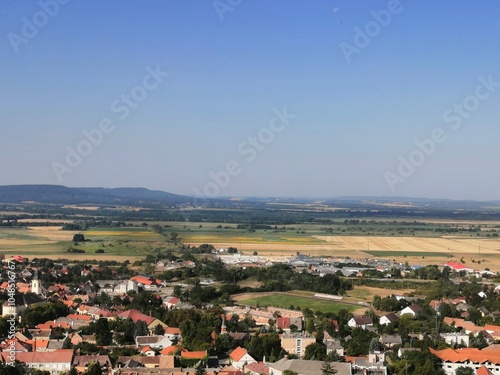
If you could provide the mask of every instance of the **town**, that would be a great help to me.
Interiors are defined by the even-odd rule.
[[[496,374],[500,369],[500,288],[497,274],[487,270],[477,270],[459,262],[448,262],[442,265],[412,266],[387,260],[313,257],[302,254],[274,261],[251,255],[243,255],[236,249],[217,249],[210,245],[203,245],[178,257],[170,251],[159,256],[163,259],[144,259],[139,268],[129,262],[97,261],[92,265],[77,261],[56,261],[45,258],[8,257],[3,260],[2,278],[6,281],[0,287],[4,301],[0,323],[3,366],[0,373],[18,373],[18,369],[30,374],[215,374],[223,375],[358,374]],[[349,294],[362,285],[388,291],[385,296],[375,295],[358,301]],[[308,304],[300,306],[272,304],[281,296],[301,296]],[[271,296],[267,305],[249,302],[250,295]],[[325,312],[323,306],[342,306],[336,311]],[[311,308],[315,302],[322,302],[317,312]],[[250,279],[255,280],[253,287],[245,286]],[[16,320],[15,331],[11,331],[13,316]],[[403,288],[413,292],[400,293]]]

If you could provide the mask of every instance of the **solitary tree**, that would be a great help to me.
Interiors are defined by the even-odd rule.
[[[204,368],[203,363],[200,363],[196,368],[196,370],[195,375],[206,375],[207,373],[205,367]]]
[[[77,243],[80,242],[84,242],[85,240],[85,238],[83,234],[75,234],[73,237],[73,242]]]
[[[92,361],[88,366],[87,372],[86,370],[84,373],[84,375],[102,375],[103,373],[100,364],[96,361]]]
[[[330,363],[325,361],[322,367],[322,375],[333,375],[337,374],[337,370],[333,368],[332,367]]]
[[[96,339],[97,345],[102,346],[106,346],[111,344],[112,342],[112,334],[110,331],[108,324],[108,320],[105,318],[99,318],[96,323],[95,329],[96,331]]]

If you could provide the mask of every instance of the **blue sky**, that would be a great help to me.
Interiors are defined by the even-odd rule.
[[[288,196],[329,197],[349,195],[402,196],[484,200],[500,198],[497,168],[500,84],[500,31],[498,2],[409,0],[373,1],[221,0],[121,1],[9,1],[0,1],[0,121],[1,127],[0,184],[42,183],[72,186],[142,186],[191,196],[196,190],[208,196]],[[79,143],[88,142],[82,132],[96,130],[103,119],[110,119],[114,128],[73,165],[67,164],[68,149],[77,150]],[[292,117],[280,132],[271,130],[272,141],[251,147],[248,137],[268,134],[276,112],[285,109]],[[133,91],[147,95],[122,117],[111,105]],[[430,138],[436,129],[443,129],[445,139],[425,155],[414,142]],[[457,129],[442,117],[457,104],[469,106]],[[144,90],[143,81],[152,68],[168,73],[154,89]],[[235,162],[239,173],[223,174],[229,162]],[[360,30],[369,39],[365,46],[355,42]],[[356,48],[347,60],[340,46]],[[255,158],[250,161],[241,150],[255,149]],[[401,157],[413,166],[410,172],[401,169]],[[494,84],[480,88],[478,97],[476,88],[489,79]],[[226,176],[217,182],[212,176]]]

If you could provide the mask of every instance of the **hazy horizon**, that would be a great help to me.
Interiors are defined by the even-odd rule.
[[[160,2],[116,1],[97,2],[44,0],[0,3],[3,21],[0,25],[0,72],[1,168],[0,185],[27,184],[49,184],[76,187],[140,187],[191,196],[198,193],[211,197],[236,197],[327,198],[348,196],[397,197],[488,201],[500,200],[499,177],[496,168],[500,88],[500,53],[495,47],[500,42],[500,25],[497,20],[500,4],[491,0],[483,2],[373,1],[368,3],[333,1],[197,1],[175,0]]]

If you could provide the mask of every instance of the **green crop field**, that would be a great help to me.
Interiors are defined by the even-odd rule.
[[[128,228],[92,228],[88,230],[83,232],[86,238],[92,240],[122,240],[133,241],[164,241],[164,237],[146,228],[135,228],[132,227]]]

